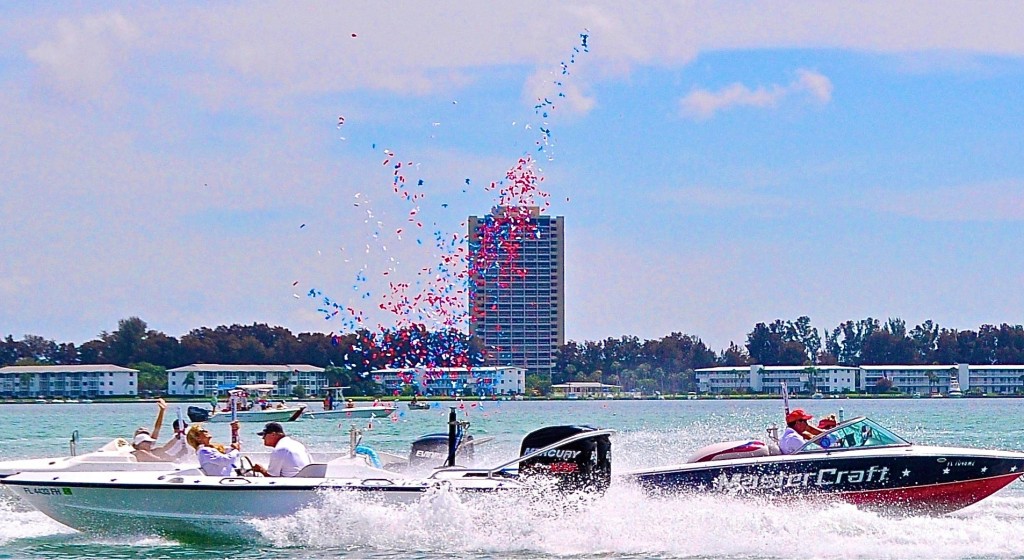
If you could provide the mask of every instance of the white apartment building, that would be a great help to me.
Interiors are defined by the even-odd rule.
[[[755,364],[748,366],[727,366],[699,369],[695,370],[699,391],[706,393],[724,393],[743,390],[767,394],[781,394],[782,382],[786,383],[790,392],[815,391],[826,393],[838,393],[855,390],[858,370],[854,367],[830,365],[820,366],[764,366]]]
[[[838,366],[764,366],[760,365],[704,368],[695,371],[700,392],[713,394],[744,390],[758,393],[779,394],[781,384],[784,380],[792,392],[810,391],[812,387],[825,394],[849,391],[869,392],[884,378],[902,393],[927,395],[931,393],[948,394],[951,379],[957,381],[963,393],[975,392],[985,394],[1010,395],[1024,392],[1024,365],[994,365],[944,364],[940,365],[866,365],[858,367]],[[815,383],[810,385],[812,373]]]
[[[525,380],[527,369],[523,367],[509,366],[482,366],[469,368],[463,367],[422,367],[375,370],[371,372],[372,379],[383,387],[387,392],[400,391],[407,385],[415,385],[418,393],[428,395],[460,395],[469,390],[478,395],[514,395],[523,394],[526,389]]]
[[[325,370],[316,366],[291,364],[281,365],[250,365],[192,364],[187,366],[167,370],[168,378],[167,395],[198,395],[213,396],[221,389],[241,384],[274,384],[278,386],[273,392],[274,396],[289,397],[300,384],[308,395],[321,395],[328,383]]]
[[[55,397],[88,398],[103,396],[136,396],[138,392],[138,370],[131,369],[109,364],[94,365],[17,366],[8,366],[0,368],[0,395],[16,397]]]
[[[551,388],[556,394],[570,399],[591,398],[600,398],[620,393],[622,388],[618,385],[614,385],[597,382],[578,382],[570,381],[563,384],[552,385]]]

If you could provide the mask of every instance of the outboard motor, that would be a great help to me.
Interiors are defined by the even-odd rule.
[[[210,419],[210,411],[206,408],[195,406],[189,406],[187,409],[187,415],[190,421],[194,423],[204,422]]]
[[[409,458],[409,466],[414,467],[425,466],[433,468],[442,465],[448,457],[448,445],[449,439],[447,434],[437,433],[422,436],[413,442]],[[473,436],[467,434],[456,451],[456,457],[460,462],[465,461],[470,464],[474,456]]]
[[[550,450],[536,457],[520,462],[519,473],[524,477],[543,475],[555,478],[559,481],[559,488],[567,491],[584,489],[602,492],[609,486],[611,478],[611,442],[607,432],[603,431],[595,436],[578,440]],[[528,434],[523,440],[520,453],[521,456],[554,444],[571,436],[597,430],[589,426],[566,425],[546,427]]]

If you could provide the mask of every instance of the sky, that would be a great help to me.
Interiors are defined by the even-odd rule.
[[[823,331],[851,319],[900,317],[911,327],[929,319],[948,329],[1024,321],[1024,5],[1016,2],[442,2],[183,2],[179,3],[97,2],[5,3],[0,12],[0,335],[36,335],[62,342],[85,343],[133,315],[172,337],[203,326],[266,323],[299,332],[345,332],[345,324],[320,311],[311,289],[385,327],[396,319],[375,308],[393,281],[413,282],[445,252],[433,237],[466,234],[466,216],[489,213],[497,195],[487,188],[526,154],[536,159],[548,213],[566,218],[566,339],[582,342],[626,335],[655,340],[676,332],[699,336],[712,350],[743,342],[756,323],[807,316]],[[423,195],[413,203],[393,194],[394,161],[402,162],[406,183]]]

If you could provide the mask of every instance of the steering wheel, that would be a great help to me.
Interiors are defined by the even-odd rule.
[[[239,471],[240,476],[245,477],[254,477],[263,476],[262,474],[255,471],[255,466],[252,460],[247,456],[243,456],[241,460],[243,467]],[[248,465],[246,468],[246,464]]]

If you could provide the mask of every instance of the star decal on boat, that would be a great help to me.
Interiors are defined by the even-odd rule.
[[[909,476],[911,472],[909,469],[904,469],[902,472],[902,477],[904,477],[904,478]]]
[[[1019,469],[1018,468],[1017,466],[1013,466],[1010,470],[1010,472],[1015,472]]]
[[[950,473],[950,469],[951,468],[947,467],[943,469],[942,473],[946,475],[947,475]]]
[[[983,467],[980,469],[981,473],[986,473],[988,469],[987,465],[986,467]]]

